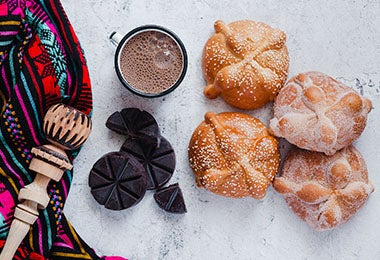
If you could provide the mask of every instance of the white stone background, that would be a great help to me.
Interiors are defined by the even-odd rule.
[[[74,164],[74,176],[72,188],[65,209],[65,213],[84,240],[100,254],[109,255],[119,255],[134,259],[380,259],[380,204],[379,145],[380,113],[378,106],[380,99],[380,0],[318,1],[297,0],[293,1],[267,0],[263,1],[215,0],[86,0],[61,0],[85,51],[92,82],[94,103],[93,120],[93,131]],[[261,21],[286,31],[290,59],[289,78],[300,72],[315,70],[324,72],[355,88],[362,89],[365,96],[372,100],[374,108],[370,114],[366,130],[355,144],[366,159],[370,177],[375,187],[375,191],[360,211],[345,224],[331,231],[319,233],[313,231],[292,213],[280,195],[270,188],[265,198],[259,201],[250,198],[232,199],[217,196],[196,186],[187,158],[187,145],[193,131],[202,120],[205,112],[237,111],[224,103],[221,99],[207,100],[202,93],[205,84],[201,69],[201,56],[203,45],[213,32],[213,22],[219,19],[229,22],[242,19]],[[155,203],[152,192],[148,191],[142,201],[133,208],[116,212],[105,209],[93,199],[88,184],[88,174],[93,164],[105,153],[119,150],[125,138],[105,128],[105,122],[109,115],[126,107],[137,107],[149,111],[157,119],[163,135],[171,142],[176,152],[177,166],[170,183],[179,182],[184,195],[188,211],[186,215],[175,215],[164,212]],[[154,99],[146,99],[135,96],[121,86],[114,71],[113,60],[115,48],[108,40],[108,35],[114,30],[123,33],[143,24],[159,24],[172,30],[184,41],[189,57],[189,65],[186,77],[180,87],[166,97]],[[272,104],[262,109],[246,112],[267,123],[272,115]]]

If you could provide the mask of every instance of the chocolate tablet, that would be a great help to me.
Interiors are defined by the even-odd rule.
[[[111,115],[106,122],[106,126],[110,129],[120,134],[130,137],[140,139],[142,142],[152,144],[159,147],[160,141],[160,133],[158,125],[156,121],[153,116],[146,111],[135,108],[126,108],[116,112]]]
[[[160,147],[159,145],[158,149],[156,146],[143,143],[136,139],[127,139],[121,148],[121,151],[125,152],[128,154],[132,155],[141,162],[146,170],[147,174],[147,190],[155,189],[159,188],[169,181],[175,169],[176,162],[175,158],[175,154],[173,149],[170,143],[163,137],[161,137]]]
[[[91,188],[91,192],[95,199],[99,204],[104,205],[107,209],[116,210],[126,209],[138,203],[143,197],[146,191],[146,173],[144,168],[140,162],[130,155],[122,152],[111,152],[100,158],[94,165],[90,172],[89,179],[89,185]]]
[[[154,198],[157,203],[159,206],[161,208],[168,212],[175,213],[180,213],[178,214],[186,213],[187,211],[183,197],[182,192],[178,184],[178,182],[167,187],[160,189],[154,194]]]

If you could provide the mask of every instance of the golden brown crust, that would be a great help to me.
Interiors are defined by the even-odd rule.
[[[345,222],[359,210],[373,190],[373,185],[369,182],[365,162],[362,156],[352,145],[341,150],[332,156],[328,156],[322,153],[307,151],[296,148],[289,154],[284,163],[280,177],[276,177],[273,183],[275,190],[283,195],[290,207],[299,217],[310,225],[314,230],[321,231],[331,229]]]
[[[207,83],[204,92],[205,96],[209,98],[215,98],[220,95],[227,103],[241,109],[252,109],[261,107],[273,100],[280,90],[286,80],[289,63],[288,51],[285,44],[286,40],[286,36],[284,32],[273,28],[263,23],[246,20],[242,20],[231,23],[227,25],[220,21],[215,21],[215,34],[212,35],[205,45],[202,57],[202,65],[203,73]]]
[[[277,141],[274,137],[270,136],[264,124],[257,119],[248,115],[241,113],[226,112],[215,115],[211,111],[205,114],[205,120],[195,130],[189,144],[189,159],[190,165],[195,175],[197,185],[205,188],[219,195],[236,198],[249,196],[259,199],[264,197],[267,189],[276,174],[279,164],[279,155],[277,147]]]
[[[320,72],[309,72],[302,73],[290,79],[286,85],[281,90],[275,101],[274,108],[274,117],[270,122],[270,129],[276,136],[285,138],[291,143],[301,148],[314,151],[322,152],[330,156],[340,149],[349,145],[359,137],[366,126],[367,116],[372,108],[372,105],[370,100],[361,96],[353,90],[332,78]]]

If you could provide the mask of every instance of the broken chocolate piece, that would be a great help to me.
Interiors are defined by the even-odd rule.
[[[183,197],[183,195],[178,183],[176,183],[167,187],[160,189],[154,194],[154,198],[157,203],[159,206],[161,208],[168,212],[182,214],[187,212],[187,211]]]

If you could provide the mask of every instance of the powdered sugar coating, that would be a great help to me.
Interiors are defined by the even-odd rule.
[[[291,143],[301,148],[314,151],[323,152],[328,155],[332,155],[338,150],[349,145],[359,137],[366,126],[367,116],[371,109],[372,105],[370,100],[361,96],[355,91],[332,78],[320,72],[309,72],[302,73],[290,79],[286,85],[281,90],[275,101],[274,108],[274,117],[270,122],[269,128],[276,136],[285,138]]]
[[[286,36],[284,32],[273,28],[263,23],[246,20],[241,20],[226,25],[221,21],[217,21],[214,26],[216,32],[207,42],[203,50],[202,65],[204,76],[207,82],[204,94],[209,98],[215,98],[219,95],[228,103],[233,106],[243,109],[252,109],[261,107],[273,100],[286,80],[289,63],[288,51],[285,45],[286,40]]]
[[[196,129],[193,134],[189,144],[189,159],[190,165],[195,175],[197,185],[205,188],[217,194],[224,196],[237,198],[250,196],[257,199],[263,198],[278,169],[279,163],[279,153],[277,147],[277,140],[270,136],[264,124],[257,119],[246,114],[229,112],[221,113],[216,115],[211,112],[205,114],[205,120]]]
[[[275,190],[282,194],[292,210],[303,220],[309,224],[312,228],[318,231],[328,230],[344,223],[359,210],[373,191],[373,187],[368,178],[367,168],[364,159],[357,149],[352,146],[350,146],[341,150],[332,156],[328,156],[322,153],[307,151],[296,148],[289,154],[284,163],[282,170],[281,177],[276,177],[273,184]]]

